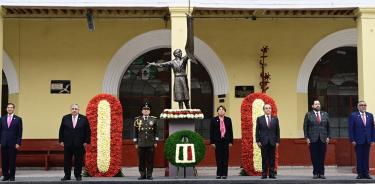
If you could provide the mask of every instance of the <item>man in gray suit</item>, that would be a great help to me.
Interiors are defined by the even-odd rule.
[[[313,166],[313,179],[319,179],[317,178],[326,179],[324,172],[324,165],[326,150],[326,146],[329,142],[330,136],[330,132],[329,117],[327,112],[321,111],[321,106],[319,100],[314,100],[312,107],[313,110],[306,113],[304,120],[304,136],[310,149],[310,154]]]

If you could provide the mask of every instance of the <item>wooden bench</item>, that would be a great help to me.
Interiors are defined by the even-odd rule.
[[[44,145],[36,146],[35,144],[31,145],[26,144],[21,146],[17,154],[17,157],[31,157],[31,158],[35,157],[42,156],[44,160],[44,166],[45,170],[48,170],[49,168],[49,161],[51,156],[60,156],[64,154],[63,147],[62,147],[56,143],[56,147],[55,145],[50,145],[42,146]],[[17,158],[17,160],[19,159],[23,159],[21,158]]]

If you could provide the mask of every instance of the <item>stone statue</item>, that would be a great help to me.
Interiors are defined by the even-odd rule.
[[[148,64],[146,67],[150,66],[163,67],[171,67],[174,73],[174,101],[178,102],[179,106],[179,109],[183,109],[183,104],[184,102],[186,108],[190,110],[189,99],[190,101],[189,94],[189,89],[186,71],[186,68],[189,57],[187,56],[182,57],[182,52],[180,49],[176,49],[173,53],[173,54],[175,58],[172,60],[167,62],[161,63],[157,63],[153,62]]]

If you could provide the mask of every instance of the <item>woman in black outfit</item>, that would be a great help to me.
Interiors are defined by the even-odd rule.
[[[216,117],[212,118],[210,126],[210,143],[215,149],[215,154],[217,166],[217,170],[216,179],[226,179],[228,175],[228,165],[229,151],[229,147],[231,147],[233,143],[233,137],[232,122],[230,118],[225,116],[226,110],[225,106],[220,105],[217,109],[217,113],[218,115]]]

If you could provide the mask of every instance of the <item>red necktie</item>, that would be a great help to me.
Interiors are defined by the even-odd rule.
[[[316,120],[319,125],[321,121],[320,116],[318,111],[316,114]]]
[[[268,122],[267,125],[269,129],[271,126],[271,118],[268,114],[267,119],[268,117]]]

